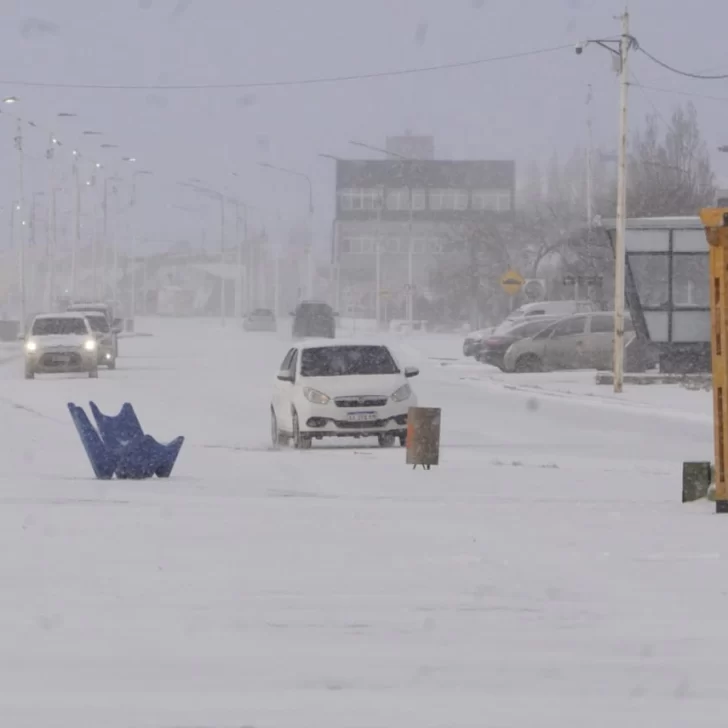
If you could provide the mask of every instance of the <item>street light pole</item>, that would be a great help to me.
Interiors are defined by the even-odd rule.
[[[22,123],[19,119],[17,125],[16,147],[18,154],[18,208],[20,220],[19,244],[18,249],[19,281],[20,329],[21,334],[25,334],[26,326],[27,313],[26,306],[26,252],[25,248],[26,242],[26,237],[24,227],[26,222],[23,218],[24,212],[24,160],[22,127]]]
[[[73,173],[75,188],[75,232],[72,244],[71,265],[71,295],[74,299],[77,297],[78,259],[79,250],[81,245],[81,188],[79,164],[79,154],[75,149],[73,152]]]
[[[309,233],[310,237],[308,246],[306,252],[307,259],[306,264],[307,265],[306,282],[307,295],[306,297],[310,299],[313,295],[313,258],[312,253],[314,229],[313,222],[314,212],[313,189],[312,181],[309,175],[299,171],[278,166],[267,163],[259,163],[259,166],[277,171],[297,177],[302,178],[307,182],[309,195]]]
[[[620,97],[618,166],[617,211],[617,226],[615,240],[615,275],[614,360],[614,393],[623,392],[624,367],[624,330],[625,296],[625,263],[626,211],[626,196],[627,174],[626,166],[627,150],[628,92],[628,56],[631,43],[629,32],[629,15],[626,9],[622,17],[622,32],[619,49],[620,55]]]

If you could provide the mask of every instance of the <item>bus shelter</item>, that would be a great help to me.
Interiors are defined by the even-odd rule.
[[[709,291],[709,253],[705,230],[698,216],[692,217],[628,218],[625,238],[626,268],[625,290],[626,300],[638,336],[651,342],[659,350],[660,370],[667,373],[707,372],[711,370],[710,342],[711,338],[711,321]],[[605,224],[605,228],[614,246],[615,225],[613,220]]]

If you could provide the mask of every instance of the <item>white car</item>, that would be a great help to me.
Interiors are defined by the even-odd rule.
[[[276,381],[271,407],[271,431],[274,447],[292,440],[295,448],[310,449],[313,440],[328,437],[377,437],[382,448],[392,446],[397,439],[403,447],[406,443],[408,409],[417,405],[417,399],[407,380],[419,374],[419,369],[401,367],[387,346],[374,343],[333,343],[328,340],[321,343],[310,341],[291,348],[282,363]]]
[[[98,378],[98,344],[88,321],[82,313],[40,314],[34,318],[24,344],[25,366],[25,379],[33,379],[36,373],[87,372],[90,378]]]

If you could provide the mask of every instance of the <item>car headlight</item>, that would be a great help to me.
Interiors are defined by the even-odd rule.
[[[97,344],[95,340],[94,339],[90,339],[84,342],[84,349],[87,351],[95,351],[97,346]]]
[[[26,342],[25,347],[26,351],[31,352],[36,352],[38,347],[36,342],[31,340]]]
[[[329,396],[315,389],[308,387],[304,387],[303,392],[306,399],[310,402],[315,404],[324,405],[328,404],[331,400]]]
[[[401,402],[409,399],[412,394],[410,384],[406,383],[398,389],[391,395],[391,399],[396,402]]]

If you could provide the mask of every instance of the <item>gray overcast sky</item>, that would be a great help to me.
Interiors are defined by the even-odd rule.
[[[594,46],[579,57],[570,49],[548,55],[417,76],[279,89],[182,91],[69,90],[2,85],[1,94],[21,97],[13,111],[73,142],[84,128],[103,131],[106,139],[156,173],[154,184],[149,183],[144,216],[153,236],[166,239],[180,237],[201,226],[191,214],[168,206],[173,202],[204,207],[203,223],[213,224],[211,205],[174,186],[175,180],[198,176],[217,188],[229,184],[265,210],[268,227],[275,233],[306,216],[305,185],[257,167],[258,160],[301,169],[315,178],[317,236],[326,238],[333,209],[333,163],[316,157],[318,152],[356,157],[346,141],[352,137],[382,145],[385,135],[404,132],[435,134],[438,157],[515,158],[522,169],[530,159],[546,160],[554,149],[565,154],[585,140],[585,100],[588,83],[593,85],[596,144],[613,149],[616,140],[617,84],[607,53]],[[6,0],[0,32],[0,82],[19,80],[65,83],[149,84],[250,82],[387,70],[507,54],[618,34],[623,0],[257,0]],[[728,25],[728,4],[723,0],[631,0],[632,32],[646,49],[675,66],[691,70],[728,69],[725,30]],[[728,144],[728,82],[683,80],[636,55],[632,67],[641,84],[720,97],[723,101],[694,98],[709,147]],[[640,123],[653,104],[666,118],[681,95],[632,89],[632,124]],[[30,129],[25,145],[29,155],[42,158],[48,135]],[[30,160],[28,190],[42,188],[45,160]],[[11,160],[13,127],[8,118],[0,119],[0,141]],[[15,165],[5,164],[3,200],[12,198]],[[86,138],[80,148],[89,155],[109,162],[114,157],[96,151],[97,140]],[[715,167],[728,180],[728,155],[715,155]],[[78,119],[55,121],[58,111],[76,112]],[[151,218],[152,203],[164,213]],[[261,148],[262,137],[269,141],[268,152]]]

